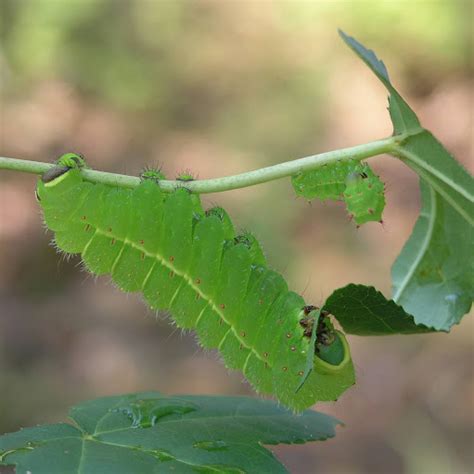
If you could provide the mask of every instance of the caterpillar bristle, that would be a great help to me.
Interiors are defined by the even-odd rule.
[[[142,181],[149,180],[151,180],[157,182],[166,179],[161,167],[161,166],[156,167],[146,166],[142,171],[139,176]]]
[[[177,181],[188,182],[193,181],[196,179],[193,173],[189,170],[185,170],[185,171],[178,173],[178,174],[176,178]]]

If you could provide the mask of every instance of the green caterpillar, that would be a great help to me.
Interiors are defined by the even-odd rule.
[[[316,170],[301,172],[292,177],[292,183],[296,194],[307,199],[317,198],[323,200],[329,199],[336,200],[344,200],[349,213],[358,226],[369,221],[375,221],[382,222],[382,215],[385,204],[384,189],[384,184],[372,170],[367,163],[361,163],[355,160],[346,160],[324,165]]]
[[[299,412],[320,400],[333,400],[354,383],[353,365],[344,335],[334,329],[326,317],[316,324],[313,307],[307,306],[301,296],[289,290],[283,276],[267,268],[265,258],[258,242],[251,234],[236,235],[230,218],[222,208],[203,209],[198,195],[190,193],[184,186],[171,193],[163,193],[157,184],[162,174],[148,171],[138,188],[126,189],[84,181],[81,171],[85,164],[81,156],[68,154],[58,159],[56,171],[49,172],[38,182],[37,193],[47,226],[54,232],[57,247],[67,253],[80,254],[88,270],[97,275],[110,274],[114,282],[125,292],[140,291],[153,310],[168,310],[179,327],[195,330],[203,348],[218,348],[227,367],[241,370],[257,392],[274,395],[285,405]],[[308,371],[307,363],[309,353],[314,360]],[[311,336],[316,329],[319,333],[315,343]]]

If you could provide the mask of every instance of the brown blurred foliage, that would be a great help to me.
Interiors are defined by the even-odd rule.
[[[0,0],[1,33],[0,56],[0,155],[50,161],[64,151],[81,151],[93,168],[135,174],[146,165],[159,164],[169,177],[187,168],[200,177],[224,176],[310,154],[380,138],[392,133],[386,108],[386,91],[336,36],[338,26],[376,50],[389,67],[394,81],[424,123],[471,172],[473,167],[472,1],[433,2],[377,1],[318,2],[226,1]],[[34,196],[35,177],[0,170],[0,433],[25,426],[62,420],[70,404],[104,395],[155,389],[170,393],[253,394],[240,374],[226,371],[217,354],[200,351],[193,336],[176,330],[165,315],[154,315],[135,294],[122,294],[105,278],[95,279],[83,271],[77,258],[65,260],[50,246]],[[468,318],[448,335],[378,338],[350,338],[359,383],[334,404],[321,404],[316,408],[335,415],[346,423],[333,441],[274,449],[293,473],[459,473],[473,470],[473,322]],[[371,161],[388,186],[384,225],[369,224],[356,231],[339,204],[308,203],[295,199],[288,180],[205,197],[204,202],[225,205],[238,227],[252,229],[261,240],[271,264],[285,275],[293,289],[304,293],[307,302],[321,303],[332,290],[349,282],[372,284],[390,294],[390,266],[409,235],[419,208],[416,176],[394,159],[384,156]]]

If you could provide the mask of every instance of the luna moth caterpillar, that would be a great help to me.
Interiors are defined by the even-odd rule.
[[[317,320],[301,296],[289,290],[282,276],[268,267],[258,241],[250,234],[236,235],[231,219],[220,206],[203,211],[199,196],[191,193],[183,186],[170,193],[164,193],[159,186],[160,173],[148,169],[139,187],[127,189],[85,181],[80,168],[85,166],[82,158],[69,153],[58,160],[57,169],[38,182],[37,192],[47,226],[55,233],[55,243],[61,251],[72,254],[80,254],[87,269],[97,275],[110,274],[116,285],[126,292],[141,292],[152,310],[168,310],[178,326],[184,329],[195,329],[202,347],[219,349],[228,368],[241,370],[256,391],[263,394],[272,394],[283,404],[298,412],[319,401],[334,400],[354,383],[354,371],[347,342],[343,334],[332,327],[327,314]]]
[[[324,165],[319,169],[305,172],[301,172],[292,177],[292,183],[296,194],[307,199],[317,198],[323,200],[329,199],[336,200],[344,200],[348,211],[350,215],[358,225],[371,221],[381,221],[385,202],[383,182],[374,173],[367,163],[361,163],[355,160],[346,160]]]

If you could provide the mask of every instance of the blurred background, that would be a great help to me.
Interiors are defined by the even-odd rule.
[[[229,175],[303,156],[381,138],[392,133],[384,88],[336,35],[339,27],[376,51],[388,65],[393,81],[424,123],[465,166],[473,172],[473,1],[285,1],[228,1],[0,0],[1,33],[0,56],[0,155],[49,162],[65,151],[81,151],[94,169],[137,175],[146,165],[159,165],[170,178],[187,169],[202,179]],[[34,196],[35,176],[0,170],[0,434],[33,424],[64,421],[68,407],[87,398],[144,390],[158,390],[168,393],[253,394],[239,373],[226,371],[217,354],[199,349],[193,335],[178,332],[164,314],[154,315],[136,294],[122,294],[105,278],[93,278],[82,270],[76,257],[66,262],[50,245],[51,234],[44,229]],[[292,473],[465,473],[473,471],[474,370],[472,317],[446,335],[376,338],[349,337],[359,382],[335,403],[315,407],[346,422],[335,439],[326,442],[273,448]],[[370,160],[387,185],[387,203],[383,225],[370,223],[357,230],[339,203],[309,203],[295,198],[288,179],[236,191],[203,196],[207,205],[222,204],[232,216],[237,228],[253,230],[265,248],[268,260],[309,303],[321,304],[331,291],[352,281],[374,285],[390,295],[390,266],[410,233],[420,207],[416,176],[393,158],[383,156]]]

